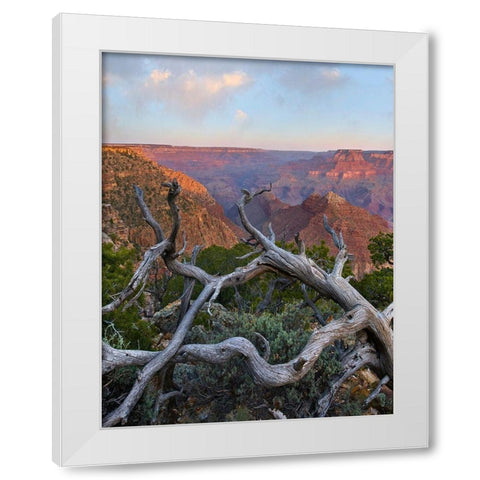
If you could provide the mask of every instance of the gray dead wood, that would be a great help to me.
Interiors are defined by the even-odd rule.
[[[147,250],[141,263],[130,280],[128,284],[115,298],[112,302],[102,307],[102,314],[113,312],[128,299],[138,293],[138,290],[143,289],[148,278],[148,275],[156,259],[164,253],[169,245],[168,241],[164,240]]]
[[[269,387],[277,387],[296,382],[302,379],[315,364],[323,350],[337,340],[356,333],[366,327],[369,321],[368,312],[358,306],[355,310],[348,312],[338,319],[331,322],[325,326],[314,330],[304,348],[295,358],[284,364],[270,364],[250,341],[242,337],[233,337],[216,344],[190,344],[181,346],[175,355],[170,358],[173,363],[191,363],[202,362],[214,364],[225,364],[232,358],[236,356],[242,357],[251,376],[257,384]],[[126,365],[139,365],[142,361],[148,362],[157,355],[151,352],[144,352],[135,355],[131,353],[123,355],[121,350],[117,350],[110,347],[104,347],[104,362],[108,362],[108,369]]]
[[[163,184],[169,188],[167,199],[173,222],[171,232],[159,254],[170,271],[201,283],[205,287],[189,309],[183,309],[178,328],[166,348],[160,352],[119,351],[104,344],[104,371],[109,371],[121,365],[145,365],[132,389],[119,407],[105,417],[102,425],[111,426],[126,422],[130,413],[142,395],[145,388],[154,375],[171,363],[202,361],[221,365],[234,356],[243,356],[246,367],[257,384],[271,387],[284,385],[298,381],[312,368],[324,348],[336,341],[365,329],[372,334],[373,344],[364,346],[351,365],[347,363],[353,359],[348,354],[344,359],[347,369],[343,378],[367,364],[374,364],[380,373],[392,377],[393,371],[393,332],[388,319],[393,316],[393,306],[384,312],[378,311],[342,277],[343,268],[348,258],[347,251],[341,232],[337,235],[324,218],[325,229],[330,232],[338,249],[333,270],[329,273],[306,256],[304,248],[298,238],[300,254],[296,255],[275,245],[273,231],[268,238],[251,224],[245,213],[245,205],[255,197],[268,189],[264,189],[252,194],[244,189],[241,199],[237,205],[243,226],[250,235],[249,241],[256,247],[260,255],[245,266],[223,276],[215,276],[194,265],[179,262],[175,253],[175,243],[180,224],[180,216],[176,200],[181,187],[174,181]],[[195,316],[207,301],[210,306],[223,288],[242,284],[266,272],[272,272],[293,280],[297,280],[310,287],[323,297],[333,300],[347,312],[336,320],[315,330],[300,354],[287,363],[272,365],[260,355],[254,345],[245,338],[235,337],[214,345],[194,344],[181,346]],[[158,228],[143,199],[137,192],[137,199],[143,214],[156,233],[157,238],[163,238],[163,232]],[[133,293],[135,289],[125,299]]]
[[[331,383],[328,388],[319,399],[317,402],[316,416],[321,417],[326,415],[331,405],[338,390],[347,379],[360,369],[367,366],[377,369],[379,365],[378,357],[373,347],[368,344],[360,344],[343,358],[342,363],[342,371]]]
[[[139,373],[135,382],[127,397],[123,401],[120,406],[106,416],[102,422],[104,427],[117,425],[118,423],[125,424],[131,411],[141,397],[146,387],[155,374],[168,364],[172,357],[176,354],[184,339],[196,315],[200,309],[212,294],[215,288],[208,284],[197,298],[181,320],[179,325],[172,338],[166,348],[155,355],[145,366]]]
[[[385,376],[381,379],[376,387],[363,403],[363,408],[365,408],[378,396],[381,391],[382,387],[387,384],[390,380],[390,379],[389,375]]]

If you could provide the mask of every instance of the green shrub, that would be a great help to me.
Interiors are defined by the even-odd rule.
[[[154,338],[158,331],[147,321],[143,320],[139,314],[137,306],[133,305],[125,310],[121,307],[113,312],[103,315],[102,320],[102,338],[110,345],[115,348],[150,349]],[[135,250],[123,247],[115,251],[113,244],[102,244],[102,305],[110,303],[116,295],[125,288],[134,272],[134,262],[136,258]],[[142,296],[136,301],[141,304],[143,300]]]
[[[381,270],[377,270],[365,275],[360,281],[352,281],[352,286],[355,288],[368,300],[377,308],[381,310],[387,307],[391,303],[393,302],[393,268],[382,268]]]
[[[200,363],[196,365],[180,364],[175,367],[174,381],[178,386],[182,386],[185,392],[185,399],[177,409],[181,410],[180,423],[223,421],[237,421],[261,419],[272,419],[269,408],[277,408],[290,418],[310,416],[315,407],[315,401],[334,375],[339,374],[340,366],[336,351],[332,348],[327,348],[320,357],[316,366],[300,381],[292,385],[274,388],[266,388],[255,385],[242,358],[236,357],[222,365],[213,365]],[[242,336],[250,340],[263,353],[263,342],[256,337],[255,332],[259,333],[269,341],[271,352],[269,362],[275,364],[288,362],[301,352],[311,334],[311,313],[307,310],[299,310],[295,305],[288,305],[283,313],[275,315],[267,312],[259,316],[252,314],[234,314],[222,312],[212,318],[208,329],[202,324],[194,325],[185,343],[217,343],[234,336]]]

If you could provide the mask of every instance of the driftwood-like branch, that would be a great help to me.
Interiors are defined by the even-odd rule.
[[[268,410],[272,415],[275,419],[284,420],[282,419],[287,419],[287,417],[284,413],[277,409],[268,409]]]
[[[102,343],[102,374],[108,373],[116,368],[124,366],[143,366],[155,357],[159,353],[154,351],[134,350],[122,350],[113,348],[105,342]]]
[[[341,276],[343,271],[344,266],[348,259],[347,248],[344,242],[342,233],[343,232],[339,231],[338,235],[330,225],[329,225],[327,216],[324,213],[323,219],[324,227],[327,231],[332,237],[334,244],[338,249],[338,252],[335,261],[333,269],[332,274],[336,276]],[[350,277],[349,279],[346,281],[350,281]]]
[[[272,300],[273,294],[276,290],[280,291],[280,292],[284,290],[293,283],[293,280],[281,277],[277,277],[270,280],[269,285],[268,283],[267,291],[264,297],[258,304],[256,309],[256,313],[259,314],[265,311],[265,310],[270,304]]]
[[[174,390],[176,391],[171,391],[167,393],[160,392],[157,397],[154,406],[152,416],[151,424],[155,424],[157,420],[160,409],[161,406],[165,403],[172,398],[173,398],[184,395],[182,391],[178,391]]]
[[[180,309],[178,317],[180,320],[185,315],[187,311],[190,306],[191,299],[195,285],[195,279],[184,277],[184,289],[181,298],[181,302]],[[190,262],[188,263],[191,265],[195,265],[198,254],[201,250],[203,246],[196,245],[193,250]]]
[[[277,387],[293,383],[302,379],[314,365],[324,348],[331,344],[336,340],[355,333],[369,325],[369,315],[363,308],[357,308],[338,319],[323,327],[314,331],[304,348],[297,357],[284,364],[269,364],[259,353],[253,344],[248,340],[242,337],[233,337],[217,344],[191,344],[182,346],[172,360],[177,363],[205,362],[215,364],[222,364],[227,362],[235,356],[242,356],[253,379],[257,384],[268,387]]]
[[[275,234],[273,230],[271,222],[268,223],[268,228],[270,236],[270,241],[274,243],[276,238]]]
[[[310,298],[307,291],[305,284],[302,284],[301,287],[302,292],[304,296],[304,301],[306,305],[310,307],[313,311],[315,319],[323,326],[327,324],[321,313],[315,304]]]
[[[138,375],[134,385],[125,399],[116,409],[107,415],[103,421],[103,426],[107,427],[126,423],[130,413],[142,395],[147,385],[155,374],[165,367],[179,349],[196,315],[200,309],[212,294],[214,289],[211,285],[207,285],[200,294],[182,319],[178,327],[169,343],[165,349],[159,352],[149,361]]]
[[[124,311],[131,307],[142,294],[145,288],[146,284],[146,282],[143,282],[141,286],[138,290],[134,297],[129,300],[122,308],[122,311]]]
[[[162,186],[168,187],[167,203],[169,204],[172,221],[172,227],[171,232],[169,236],[169,240],[172,247],[174,249],[176,239],[180,226],[181,217],[179,212],[179,208],[176,203],[176,197],[181,193],[181,188],[176,179],[174,179],[170,182],[166,182],[162,183]]]
[[[368,312],[359,307],[325,326],[314,330],[303,350],[295,358],[284,364],[269,364],[267,355],[262,356],[250,341],[242,337],[233,337],[216,344],[193,344],[183,345],[171,359],[172,363],[187,363],[204,362],[214,364],[225,364],[236,355],[244,358],[251,376],[257,384],[270,387],[275,387],[290,384],[301,380],[315,364],[323,349],[338,340],[347,336],[352,335],[368,326],[369,320]],[[147,363],[157,356],[157,352],[135,352],[112,349],[112,347],[104,346],[104,371],[109,371],[116,367],[128,365],[141,365],[142,361]]]
[[[275,242],[270,240],[251,224],[246,214],[245,210],[245,206],[255,197],[267,191],[271,191],[271,183],[270,185],[270,189],[263,189],[253,194],[246,190],[242,190],[243,195],[237,204],[237,206],[242,224],[247,232],[251,235],[251,237],[255,240],[266,250],[271,246],[275,244]]]
[[[387,375],[381,379],[376,387],[363,403],[363,408],[366,408],[379,394],[383,386],[389,382],[391,378]]]
[[[384,316],[389,326],[391,326],[393,321],[394,315],[394,303],[392,302],[391,304],[384,309],[382,313]]]
[[[345,381],[360,369],[368,365],[374,368],[378,368],[379,364],[377,354],[371,345],[367,344],[360,344],[342,359],[342,371],[329,386],[328,390],[321,396],[317,403],[316,416],[321,417],[325,417],[338,390]]]
[[[139,206],[143,215],[144,220],[151,226],[154,231],[156,238],[157,243],[161,243],[164,239],[164,235],[161,227],[158,222],[154,218],[144,200],[143,190],[135,184],[134,188],[137,200],[137,203]]]
[[[324,213],[323,219],[324,227],[327,232],[331,235],[335,246],[336,246],[338,250],[340,250],[345,247],[343,240],[342,234],[338,235],[337,234],[330,225],[329,225],[327,216]]]
[[[300,243],[300,254],[296,255],[275,245],[273,232],[267,237],[251,224],[245,213],[245,205],[255,197],[271,189],[263,189],[253,194],[246,190],[237,205],[242,224],[251,237],[250,241],[262,248],[262,254],[247,265],[223,276],[215,276],[192,264],[181,263],[176,259],[175,244],[180,225],[180,216],[176,200],[181,188],[174,180],[163,184],[169,188],[167,199],[169,204],[173,223],[169,237],[152,248],[161,256],[170,271],[202,284],[205,288],[190,307],[185,303],[177,330],[165,349],[159,352],[120,351],[104,345],[104,372],[122,365],[144,365],[133,387],[121,404],[104,418],[103,426],[111,426],[125,423],[131,411],[142,395],[145,388],[154,376],[168,365],[173,363],[206,362],[216,364],[224,363],[234,356],[243,356],[248,370],[257,384],[268,386],[280,386],[299,381],[313,366],[324,348],[336,341],[365,329],[370,332],[375,349],[370,345],[363,347],[363,354],[355,357],[354,365],[347,365],[351,357],[348,353],[344,359],[347,364],[346,374],[361,364],[375,364],[381,374],[393,376],[393,333],[385,314],[377,310],[340,275],[347,258],[347,251],[341,232],[337,235],[324,218],[325,227],[333,237],[335,245],[339,248],[333,271],[328,273],[306,256]],[[315,330],[300,354],[285,364],[270,365],[259,353],[253,344],[245,338],[235,337],[214,345],[193,344],[181,346],[186,334],[199,310],[206,303],[215,299],[223,288],[240,285],[265,272],[272,272],[292,280],[297,280],[315,290],[319,295],[333,300],[347,312],[338,319]],[[137,199],[144,216],[155,231],[157,236],[164,233],[159,231],[141,195],[137,192]],[[136,287],[125,295],[123,300],[115,299],[120,303],[136,291]],[[142,273],[150,266],[144,258]],[[136,275],[144,281],[146,274],[140,275],[137,268]]]
[[[269,342],[268,341],[264,336],[257,332],[254,332],[254,335],[258,338],[263,342],[264,348],[263,359],[268,362],[270,355],[271,351]]]
[[[237,257],[234,257],[238,260],[242,260],[250,257],[257,254],[261,253],[264,250],[260,248],[261,249],[256,249],[241,256]]]
[[[184,254],[185,250],[186,250],[187,244],[186,235],[184,231],[183,234],[183,244],[182,249],[172,255],[172,258],[177,258]]]
[[[163,240],[146,251],[143,260],[137,269],[127,285],[116,297],[112,302],[102,307],[102,314],[108,313],[115,310],[126,300],[136,293],[138,288],[144,288],[144,285],[147,280],[150,271],[156,259],[164,253],[170,244],[167,240]]]
[[[297,232],[294,237],[295,242],[297,245],[299,251],[299,255],[305,256],[305,244],[301,238],[299,232]]]
[[[249,222],[245,212],[245,204],[249,197],[245,194],[237,205],[244,228],[262,245],[265,251],[257,260],[282,275],[297,279],[306,285],[312,288],[324,297],[332,299],[346,311],[352,310],[356,306],[360,305],[370,313],[371,320],[368,329],[372,332],[375,339],[375,344],[379,351],[382,365],[386,374],[393,375],[393,332],[384,320],[383,315],[379,312],[354,288],[341,276],[341,272],[348,257],[342,237],[335,234],[335,242],[340,248],[333,271],[329,274],[310,259],[301,255],[296,255],[277,246],[267,238]],[[330,227],[331,232],[335,233]]]

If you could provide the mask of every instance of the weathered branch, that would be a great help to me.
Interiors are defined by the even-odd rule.
[[[237,257],[234,257],[238,260],[242,260],[250,257],[251,256],[261,253],[264,250],[260,248],[261,249],[256,249],[241,256]]]
[[[165,403],[172,398],[183,395],[183,391],[178,391],[174,390],[176,391],[171,391],[167,393],[160,392],[158,395],[154,405],[152,416],[151,424],[155,424],[157,420],[160,409],[161,406]]]
[[[393,302],[382,311],[384,312],[382,312],[389,326],[391,326],[393,321],[394,315],[394,304]]]
[[[329,386],[329,387],[320,398],[317,403],[316,416],[321,417],[326,415],[338,390],[345,381],[360,369],[368,365],[377,368],[379,367],[378,357],[372,346],[368,344],[360,344],[342,359],[342,365],[343,370]]]
[[[124,311],[131,307],[142,294],[145,288],[146,284],[144,281],[141,286],[138,290],[136,294],[122,307],[122,311]]]
[[[164,239],[164,235],[161,227],[158,222],[154,218],[144,200],[143,190],[139,186],[134,185],[134,189],[136,194],[137,202],[142,212],[144,220],[151,226],[154,231],[156,238],[157,243],[161,243]]]
[[[253,344],[248,340],[242,337],[234,337],[217,344],[191,344],[182,346],[172,360],[177,363],[187,363],[200,361],[215,364],[222,364],[227,362],[236,355],[244,357],[247,368],[255,382],[260,385],[270,387],[282,386],[296,382],[302,379],[314,365],[324,348],[336,340],[355,333],[365,328],[369,322],[369,314],[362,308],[357,308],[322,328],[315,330],[302,351],[298,356],[286,363],[273,365],[268,363],[259,353]]]
[[[136,293],[138,288],[143,288],[146,281],[147,281],[150,270],[157,258],[165,252],[169,245],[168,240],[163,240],[146,251],[143,260],[137,269],[127,285],[116,297],[112,302],[102,307],[102,314],[111,312],[118,308],[123,302]]]
[[[323,327],[314,330],[303,350],[294,358],[286,363],[273,365],[268,363],[266,355],[262,356],[250,341],[242,337],[233,337],[216,344],[193,344],[183,345],[170,360],[175,363],[181,363],[204,362],[214,364],[224,364],[237,355],[244,357],[249,371],[256,383],[265,386],[280,386],[296,382],[303,378],[314,365],[324,348],[340,339],[353,334],[367,327],[369,323],[369,315],[364,308],[359,307]],[[104,345],[104,372],[109,371],[116,367],[128,365],[141,365],[142,361],[147,363],[157,356],[159,352],[123,351]]]
[[[381,379],[376,387],[363,403],[363,408],[366,408],[379,394],[383,386],[389,382],[391,378],[387,375]]]
[[[272,415],[274,418],[280,420],[287,419],[287,417],[284,413],[279,410],[275,409],[268,409],[268,410]]]
[[[134,350],[124,350],[116,349],[110,346],[105,342],[102,343],[102,374],[105,374],[121,366],[143,366],[153,359],[159,352],[154,351]]]
[[[165,349],[157,353],[145,366],[139,374],[134,385],[125,399],[120,406],[106,416],[103,422],[103,427],[108,427],[116,425],[120,423],[125,424],[131,411],[137,403],[144,391],[147,385],[155,374],[167,365],[167,364],[177,352],[181,345],[196,315],[200,309],[212,294],[214,289],[211,285],[207,285],[200,294],[182,319],[178,327],[169,343]]]
[[[172,219],[172,227],[171,232],[169,236],[169,242],[173,250],[175,247],[175,243],[178,232],[180,227],[181,217],[179,212],[179,208],[176,204],[176,197],[181,193],[181,188],[176,179],[174,179],[170,182],[166,182],[162,183],[162,186],[168,187],[167,201],[169,205]]]
[[[299,232],[297,232],[294,237],[295,242],[297,245],[299,251],[299,255],[304,256],[305,256],[305,244],[301,238]]]
[[[304,297],[304,301],[306,305],[310,307],[313,311],[315,319],[323,326],[327,324],[321,313],[318,309],[314,302],[312,301],[308,295],[307,290],[305,284],[302,284],[301,287]]]
[[[376,346],[379,350],[382,364],[386,374],[393,375],[393,332],[386,323],[382,314],[375,309],[366,299],[341,276],[341,272],[348,257],[342,235],[337,235],[328,224],[328,220],[324,219],[325,228],[331,233],[335,243],[340,250],[337,256],[333,272],[329,274],[318,266],[312,260],[301,255],[296,255],[277,246],[251,225],[245,213],[245,203],[253,198],[245,193],[237,205],[244,228],[262,245],[265,251],[257,260],[270,267],[278,273],[296,279],[315,290],[324,297],[332,299],[346,311],[353,309],[356,305],[361,305],[370,312],[371,323],[368,327],[374,336]]]
[[[337,248],[339,250],[343,249],[345,246],[343,242],[343,238],[341,233],[341,231],[339,237],[337,234],[330,225],[329,225],[327,216],[324,213],[323,219],[324,227],[327,231],[332,237],[334,244]]]
[[[264,336],[257,332],[254,332],[254,335],[262,341],[264,346],[264,350],[263,356],[264,360],[268,362],[270,355],[271,351],[269,342],[268,341]]]
[[[378,356],[371,345],[363,347],[363,354],[355,357],[355,362],[351,365],[347,364],[354,359],[348,354],[344,359],[348,372],[362,364],[376,364],[379,371],[391,377],[393,373],[393,333],[387,320],[389,312],[379,312],[340,275],[347,258],[347,250],[340,231],[338,236],[329,225],[325,216],[324,223],[339,250],[333,271],[329,274],[306,256],[304,246],[299,242],[300,255],[296,255],[276,246],[271,228],[269,239],[250,223],[245,213],[245,205],[258,195],[270,189],[264,189],[252,194],[245,189],[237,206],[242,223],[254,242],[262,248],[263,253],[245,266],[223,276],[211,275],[192,264],[181,263],[176,259],[175,242],[180,226],[180,215],[176,200],[180,190],[177,180],[162,184],[169,188],[168,199],[173,223],[168,239],[163,240],[163,234],[143,200],[143,192],[136,190],[139,204],[145,219],[150,224],[161,241],[147,252],[142,263],[135,273],[126,289],[110,304],[104,307],[105,311],[112,311],[126,299],[132,296],[145,281],[154,260],[161,255],[170,271],[183,276],[191,281],[186,287],[181,312],[178,328],[165,349],[159,352],[120,351],[104,345],[103,371],[107,372],[118,366],[125,365],[144,366],[131,390],[119,406],[105,417],[103,423],[105,427],[125,423],[153,376],[169,364],[201,361],[221,365],[234,356],[242,356],[255,382],[265,386],[280,386],[298,381],[312,368],[324,348],[336,341],[366,328],[371,334]],[[284,364],[271,365],[259,353],[253,344],[245,338],[235,337],[214,345],[193,344],[181,346],[186,334],[199,310],[210,299],[209,306],[223,288],[240,285],[265,272],[273,272],[311,287],[321,296],[332,299],[347,312],[340,318],[315,330],[302,351],[297,357]],[[204,285],[204,289],[189,308],[191,289],[195,280]]]
[[[269,285],[268,283],[267,291],[264,298],[258,303],[256,310],[256,314],[262,313],[270,304],[272,300],[273,294],[276,289],[282,291],[293,283],[292,279],[287,279],[282,277],[278,277],[270,280]]]
[[[190,306],[191,299],[195,285],[195,279],[187,277],[184,277],[184,287],[183,292],[181,298],[181,302],[180,309],[178,317],[180,320],[185,315],[187,311]],[[196,245],[193,250],[190,262],[188,263],[191,265],[195,265],[198,254],[203,247],[203,246]]]
[[[269,238],[271,242],[275,243],[275,241],[276,237],[272,227],[272,225],[270,221],[268,224],[268,229],[270,234],[270,238]]]
[[[339,231],[338,235],[330,225],[329,225],[327,216],[324,213],[323,219],[324,227],[327,231],[332,237],[334,244],[338,249],[338,251],[333,268],[332,275],[341,276],[343,271],[344,266],[348,259],[347,248],[344,242],[342,233],[343,232]],[[351,279],[349,277],[348,281]]]
[[[270,189],[263,189],[259,191],[252,194],[247,190],[242,190],[243,195],[237,204],[237,206],[242,224],[248,233],[266,250],[273,245],[274,245],[274,241],[270,240],[251,224],[246,215],[245,208],[246,204],[250,202],[253,198],[263,193],[271,190],[271,183],[270,185]]]
[[[172,255],[172,258],[177,258],[184,254],[185,250],[186,250],[187,244],[186,235],[184,231],[183,234],[183,244],[182,249]]]

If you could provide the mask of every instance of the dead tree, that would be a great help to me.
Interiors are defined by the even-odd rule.
[[[104,343],[102,370],[105,373],[122,366],[133,365],[142,367],[132,388],[119,406],[105,416],[103,426],[108,427],[126,423],[132,410],[140,399],[145,389],[154,377],[176,363],[203,362],[214,364],[224,364],[235,356],[243,356],[249,372],[257,384],[269,387],[283,386],[301,380],[314,365],[324,349],[338,341],[363,330],[367,332],[367,340],[359,343],[341,358],[343,370],[331,387],[318,401],[317,412],[319,416],[325,415],[336,391],[345,380],[360,368],[368,365],[382,378],[393,379],[393,304],[382,312],[373,307],[341,274],[347,259],[347,248],[340,232],[335,232],[324,217],[324,226],[331,235],[338,250],[332,272],[327,272],[306,256],[304,244],[300,238],[296,237],[299,253],[294,254],[276,245],[273,231],[267,236],[253,226],[245,214],[245,206],[256,196],[269,189],[264,189],[254,193],[245,190],[237,205],[242,225],[250,236],[248,240],[259,256],[246,265],[222,276],[211,275],[193,263],[180,263],[177,258],[185,251],[185,241],[182,249],[177,252],[175,246],[181,219],[176,199],[181,190],[177,180],[162,184],[168,188],[167,199],[172,219],[172,227],[168,238],[145,204],[142,189],[135,187],[137,201],[145,220],[152,228],[155,233],[157,243],[146,252],[144,258],[126,288],[109,304],[103,307],[102,313],[111,312],[124,303],[139,295],[147,282],[148,272],[159,256],[171,272],[182,276],[189,281],[186,294],[190,300],[193,283],[198,282],[204,288],[193,302],[182,302],[181,313],[176,330],[167,346],[162,351],[118,350]],[[210,307],[223,288],[240,285],[267,272],[272,272],[281,278],[295,280],[309,287],[322,297],[335,301],[345,311],[340,317],[327,324],[320,324],[313,332],[300,354],[283,364],[270,364],[250,341],[242,337],[233,337],[216,344],[184,344],[184,340],[196,315],[205,304]],[[158,397],[163,401],[180,393],[159,391]]]

